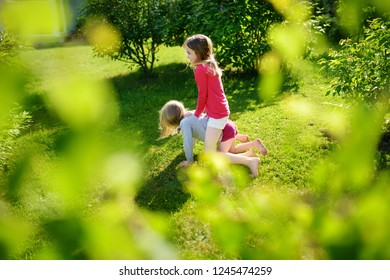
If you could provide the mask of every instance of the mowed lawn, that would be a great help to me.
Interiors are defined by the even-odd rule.
[[[158,114],[161,107],[171,99],[182,101],[187,108],[196,108],[197,89],[191,68],[186,65],[185,52],[181,47],[161,47],[155,69],[155,76],[148,78],[143,77],[139,72],[122,62],[106,60],[94,56],[90,46],[70,46],[26,51],[23,55],[26,64],[39,70],[35,79],[31,83],[31,97],[28,102],[29,110],[34,118],[30,130],[19,139],[15,152],[15,158],[21,157],[26,145],[34,145],[51,159],[57,156],[58,140],[67,129],[43,102],[46,88],[45,82],[41,78],[49,79],[60,71],[65,71],[70,63],[89,78],[108,80],[113,86],[118,104],[119,115],[118,120],[107,132],[108,136],[117,134],[126,135],[134,153],[138,155],[142,168],[142,179],[134,199],[140,208],[168,216],[170,220],[170,239],[183,258],[230,258],[216,247],[206,224],[200,222],[195,211],[198,201],[188,193],[183,185],[183,170],[178,167],[179,162],[185,159],[180,135],[159,141]],[[227,73],[222,76],[231,111],[231,119],[236,122],[240,132],[248,135],[251,139],[260,138],[269,150],[269,154],[265,157],[260,156],[259,176],[254,179],[244,178],[245,186],[239,191],[248,195],[259,192],[301,196],[310,195],[312,187],[313,172],[318,164],[329,156],[335,144],[321,132],[329,123],[328,116],[342,109],[342,101],[334,97],[324,96],[329,82],[320,73],[315,63],[301,62],[299,77],[300,88],[297,93],[285,93],[271,102],[261,102],[258,92],[258,77],[249,75],[234,75]],[[203,148],[202,142],[195,145],[195,154],[199,155]],[[234,196],[239,195],[237,191],[227,191],[221,195]],[[37,213],[29,213],[32,220],[43,218]],[[40,169],[35,172],[50,173],[50,170]],[[250,171],[241,167],[245,176]],[[34,181],[30,187],[34,189]]]

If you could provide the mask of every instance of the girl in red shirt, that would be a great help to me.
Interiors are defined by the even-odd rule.
[[[230,114],[228,102],[224,90],[221,78],[222,72],[217,63],[214,57],[212,41],[206,35],[198,34],[188,38],[183,45],[187,53],[187,57],[192,65],[194,66],[194,73],[195,79],[198,89],[198,96],[196,109],[194,115],[199,118],[205,110],[209,119],[206,131],[205,140],[205,151],[216,151],[216,147],[217,143],[220,138],[222,130],[226,124]]]

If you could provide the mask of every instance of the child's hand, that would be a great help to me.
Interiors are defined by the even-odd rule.
[[[192,162],[186,161],[182,161],[179,165],[179,167],[185,167],[189,166]]]

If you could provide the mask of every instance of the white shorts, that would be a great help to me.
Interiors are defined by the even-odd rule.
[[[225,126],[229,117],[226,117],[218,119],[212,118],[210,116],[207,125],[207,127],[210,127],[220,129],[222,130]]]

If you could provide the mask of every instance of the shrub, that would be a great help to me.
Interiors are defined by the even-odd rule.
[[[8,33],[0,30],[0,62],[2,62],[8,64],[14,63],[16,58],[16,54],[15,50],[18,46],[16,38]]]
[[[316,13],[316,20],[318,21],[318,25],[323,27],[324,32],[331,43],[336,43],[340,40],[342,36],[342,32],[340,28],[341,28],[337,18],[337,8],[339,4],[339,0],[336,1],[332,0],[319,0],[313,2]]]
[[[340,40],[340,50],[330,50],[329,55],[329,59],[320,59],[321,68],[331,73],[334,78],[331,82],[331,87],[327,94],[338,95],[350,100],[363,101],[372,104],[379,99],[389,91],[389,72],[390,66],[389,51],[389,42],[390,36],[389,29],[389,20],[385,21],[378,18],[371,21],[369,27],[364,30],[364,37],[361,41],[354,42],[350,39]]]
[[[15,144],[15,138],[20,135],[22,130],[28,127],[30,119],[31,118],[28,112],[22,111],[16,104],[21,98],[22,87],[23,87],[25,80],[18,78],[16,73],[20,73],[23,69],[22,65],[17,55],[17,48],[19,45],[16,37],[6,32],[0,31],[0,91],[2,94],[0,97],[0,169],[4,169],[5,166]]]
[[[4,125],[0,128],[0,169],[4,169],[11,154],[15,144],[15,140],[22,132],[24,129],[28,128],[31,121],[31,117],[29,113],[25,111],[19,111],[15,108],[10,114],[9,118]]]
[[[248,0],[250,1],[239,0],[237,1],[193,1],[189,2],[191,14],[187,17],[189,21],[187,31],[190,33],[203,33],[208,35],[213,41],[216,48],[217,58],[222,67],[245,71],[257,70],[259,65],[259,57],[270,49],[266,39],[267,30],[273,23],[282,21],[282,16],[278,14],[270,3],[266,1]]]

